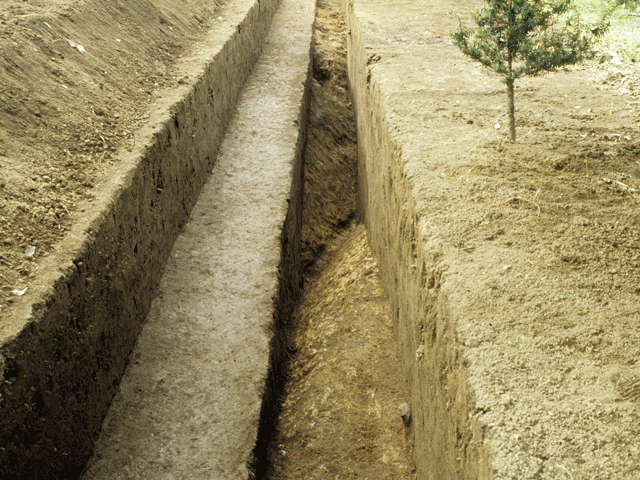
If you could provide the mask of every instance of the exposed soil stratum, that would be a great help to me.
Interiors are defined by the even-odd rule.
[[[304,153],[303,256],[307,265],[304,294],[295,316],[295,328],[290,341],[292,352],[276,435],[270,450],[268,480],[279,480],[338,478],[385,479],[415,479],[410,422],[404,423],[398,408],[408,400],[407,384],[403,377],[395,339],[393,316],[379,273],[377,263],[368,246],[364,226],[348,222],[355,215],[357,151],[354,113],[350,99],[346,60],[346,32],[345,16],[337,0],[318,1],[313,43],[314,80],[312,84],[307,142]]]
[[[516,88],[518,142],[508,142],[505,114],[506,96],[504,84],[460,53],[446,34],[458,24],[451,11],[460,13],[464,22],[470,22],[469,12],[481,4],[458,1],[391,4],[358,1],[369,56],[366,79],[372,92],[379,92],[391,139],[402,147],[405,171],[392,167],[381,188],[393,192],[396,184],[409,185],[416,204],[416,217],[397,227],[398,235],[405,235],[407,267],[423,274],[428,288],[445,290],[450,321],[443,330],[426,321],[416,350],[404,353],[406,362],[420,365],[433,357],[432,342],[450,334],[472,396],[471,411],[461,413],[479,430],[461,435],[452,461],[465,462],[465,446],[481,444],[490,459],[488,474],[497,479],[574,478],[640,478],[638,388],[640,233],[637,213],[640,166],[637,98],[595,80],[601,64],[591,63],[541,77],[520,79]],[[444,393],[436,407],[443,413],[457,400],[454,393],[447,399],[446,387],[455,392],[455,377],[445,369],[429,380],[442,382]],[[411,266],[411,223],[421,244]],[[383,273],[388,284],[393,282],[393,272]]]
[[[225,21],[216,16],[216,11],[224,2],[181,1],[182,8],[175,8],[163,1],[138,0],[125,2],[114,0],[99,2],[80,0],[25,1],[1,0],[0,6],[0,315],[16,298],[10,292],[27,290],[37,272],[38,264],[67,230],[75,215],[83,214],[75,209],[79,201],[92,199],[92,187],[110,180],[119,148],[131,149],[135,146],[137,129],[149,118],[150,108],[166,91],[187,80],[175,68],[178,59],[193,48],[215,22]]]
[[[472,6],[451,2],[425,4],[425,13],[409,26],[399,22],[369,61],[370,69],[393,77],[394,52],[429,44],[438,48],[421,49],[410,74],[403,72],[403,91],[396,94],[407,107],[392,114],[424,112],[421,126],[405,126],[404,133],[431,140],[421,147],[425,174],[413,179],[414,190],[432,205],[422,235],[446,246],[441,255],[457,254],[445,274],[465,286],[454,309],[463,314],[457,326],[469,341],[467,347],[485,360],[469,365],[473,378],[483,379],[472,415],[487,426],[483,434],[496,451],[494,461],[501,478],[640,478],[640,414],[640,330],[640,220],[637,214],[640,200],[640,121],[638,97],[603,87],[595,81],[600,66],[595,63],[544,77],[520,80],[516,90],[518,142],[507,142],[504,86],[477,65],[453,54],[447,32],[456,24],[449,11],[468,12]],[[135,146],[135,132],[148,119],[149,106],[165,92],[185,81],[174,72],[174,65],[218,19],[215,11],[221,2],[181,1],[181,7],[165,8],[165,0],[43,1],[0,0],[0,322],[7,311],[40,273],[37,267],[79,214],[76,204],[92,197],[92,188],[109,180],[119,149]],[[283,425],[282,435],[301,443],[291,425]],[[480,325],[471,320],[489,309],[494,317]],[[423,95],[425,75],[436,95]],[[321,251],[320,241],[308,240],[312,249]],[[477,372],[475,365],[492,366]],[[362,249],[362,263],[370,262]]]

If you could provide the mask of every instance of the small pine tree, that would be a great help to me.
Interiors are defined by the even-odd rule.
[[[515,120],[514,81],[520,77],[537,75],[580,62],[592,53],[595,37],[603,34],[608,26],[605,15],[595,27],[590,28],[581,23],[576,14],[565,21],[561,21],[561,17],[567,13],[572,0],[485,0],[483,7],[471,16],[479,28],[473,29],[464,27],[461,22],[458,30],[451,33],[452,42],[459,47],[463,53],[499,74],[507,87],[508,99],[508,116],[511,141],[515,141]]]

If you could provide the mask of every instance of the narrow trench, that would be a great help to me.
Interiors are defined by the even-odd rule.
[[[256,473],[257,478],[268,480],[369,478],[374,479],[415,479],[410,418],[406,411],[403,419],[401,406],[408,400],[408,392],[397,353],[394,323],[387,296],[383,289],[376,261],[368,246],[364,227],[355,221],[357,152],[355,118],[351,104],[347,77],[345,16],[339,0],[318,0],[313,44],[314,52],[308,136],[304,154],[305,185],[302,236],[305,286],[301,301],[296,311],[295,328],[287,340],[289,357],[276,427],[269,435],[269,445]]]

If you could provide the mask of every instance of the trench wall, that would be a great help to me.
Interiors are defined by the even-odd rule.
[[[263,39],[279,2],[275,0],[236,1],[229,20],[237,23],[237,28],[221,39],[214,50],[202,62],[202,74],[177,100],[168,102],[137,136],[138,146],[132,153],[121,152],[121,170],[112,183],[98,188],[96,201],[85,206],[88,214],[74,223],[74,227],[50,256],[42,271],[55,271],[32,287],[30,293],[34,301],[11,310],[0,326],[0,464],[0,478],[72,478],[78,475],[93,447],[94,440],[126,365],[128,356],[148,311],[170,250],[214,164],[227,124],[244,81],[258,57]]]
[[[375,73],[374,68],[384,47],[367,20],[367,13],[359,0],[345,0],[348,23],[348,69],[357,118],[358,140],[358,211],[366,225],[370,244],[378,257],[383,278],[396,316],[399,347],[411,393],[412,423],[418,479],[491,479],[489,460],[478,424],[469,420],[474,400],[468,390],[464,364],[460,357],[447,294],[442,287],[441,249],[431,242],[421,225],[424,215],[416,205],[411,164],[416,159],[407,145],[413,140],[402,135],[389,101],[393,93]]]

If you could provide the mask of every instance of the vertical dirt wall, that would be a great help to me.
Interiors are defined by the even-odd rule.
[[[201,73],[181,99],[167,101],[163,111],[138,134],[138,147],[131,153],[121,151],[123,168],[114,184],[104,185],[96,193],[98,200],[86,206],[86,212],[41,269],[49,272],[33,290],[37,301],[3,320],[0,330],[0,373],[3,381],[0,392],[0,478],[72,478],[78,475],[93,446],[93,442],[126,364],[128,355],[140,330],[171,247],[195,202],[213,164],[230,115],[244,81],[260,53],[261,44],[278,4],[277,0],[236,1],[230,16],[238,22],[237,29],[227,38],[220,38],[219,47],[207,58],[203,58]]]
[[[303,249],[303,259],[305,267],[309,267],[335,237],[338,231],[349,223],[355,213],[357,154],[355,120],[348,84],[346,49],[346,20],[343,13],[341,0],[318,0],[316,7],[316,19],[313,42],[313,79],[311,83],[310,126],[304,153],[304,215],[302,227]]]
[[[406,172],[401,139],[394,128],[392,114],[385,105],[385,91],[371,69],[381,57],[371,45],[373,36],[367,29],[366,14],[361,11],[357,0],[347,0],[346,5],[348,24],[348,46],[349,74],[357,116],[359,168],[358,179],[359,187],[358,208],[367,228],[370,245],[378,256],[381,270],[397,319],[397,331],[406,374],[411,387],[412,423],[418,479],[479,479],[491,478],[487,456],[481,442],[482,435],[469,420],[471,400],[467,387],[463,362],[459,359],[455,333],[451,327],[447,296],[441,289],[439,263],[440,252],[429,245],[429,239],[420,232],[410,177]]]
[[[300,134],[295,149],[296,154],[293,164],[291,189],[288,198],[288,208],[281,234],[281,255],[278,270],[278,283],[277,294],[274,300],[274,313],[273,334],[270,346],[269,370],[262,402],[256,445],[253,452],[252,470],[256,479],[264,478],[269,467],[268,452],[277,430],[278,416],[280,412],[280,398],[288,372],[290,335],[294,328],[293,322],[295,310],[303,287],[303,260],[301,247],[302,241],[304,176],[303,171],[303,154],[307,140],[308,122],[308,112],[310,100],[310,88],[306,87],[301,106],[299,117]],[[311,82],[311,67],[308,72],[307,85]]]

